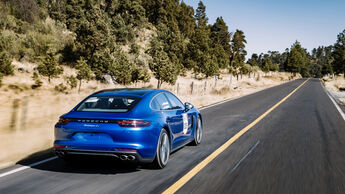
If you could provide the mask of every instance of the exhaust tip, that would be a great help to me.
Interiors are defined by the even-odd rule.
[[[121,155],[120,158],[122,160],[127,160],[128,158],[128,156],[126,155]]]
[[[135,160],[136,157],[132,155],[129,155],[128,158],[128,160]]]

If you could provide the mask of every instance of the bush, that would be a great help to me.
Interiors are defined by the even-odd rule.
[[[151,77],[147,69],[145,68],[141,68],[136,66],[136,67],[133,68],[131,75],[132,82],[136,82],[140,81],[145,82],[149,82]]]
[[[0,74],[1,72],[4,76],[9,75],[13,75],[14,73],[14,69],[12,64],[10,63],[12,62],[8,54],[4,51],[3,50],[0,54]]]
[[[53,53],[47,53],[47,57],[45,57],[41,64],[38,65],[37,69],[40,74],[48,77],[48,79],[49,83],[51,79],[57,77],[64,72],[62,67],[58,65],[57,59],[55,57]]]
[[[66,90],[67,92],[67,87],[62,83],[58,84],[60,85],[56,85],[54,89],[55,89],[55,91],[62,93],[66,93],[67,94]]]
[[[35,82],[31,87],[32,89],[36,89],[42,86],[43,84],[43,83],[39,78],[39,76],[37,72],[34,72],[32,78]]]
[[[23,92],[24,90],[28,90],[29,88],[29,86],[25,84],[10,84],[9,83],[8,88],[15,91],[16,92]]]
[[[230,87],[229,86],[225,86],[220,89],[217,89],[213,88],[211,92],[213,94],[220,95],[224,95],[230,93]]]
[[[76,77],[72,75],[73,76],[69,76],[67,79],[67,83],[70,87],[72,89],[77,87],[77,81]]]
[[[135,43],[132,43],[130,46],[130,53],[135,55],[139,55],[139,50],[140,50],[139,46]]]

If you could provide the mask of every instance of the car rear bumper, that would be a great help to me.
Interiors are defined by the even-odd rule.
[[[83,125],[79,125],[79,123],[71,123],[66,126],[55,126],[55,136],[54,147],[57,154],[82,155],[99,155],[116,157],[120,158],[122,155],[129,156],[134,156],[137,161],[152,161],[156,154],[156,152],[159,134],[159,126],[152,125],[148,127],[138,128],[122,127],[112,124],[96,124],[100,127],[88,127]]]
[[[75,155],[94,156],[101,156],[110,157],[121,160],[126,161],[133,161],[145,163],[149,163],[153,161],[155,159],[153,158],[143,158],[138,152],[134,151],[114,151],[94,150],[78,149],[60,148],[54,148],[54,151],[56,155],[60,157],[64,157],[70,155]]]

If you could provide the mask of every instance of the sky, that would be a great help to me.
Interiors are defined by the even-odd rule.
[[[247,41],[246,49],[248,53],[247,58],[253,53],[265,53],[269,50],[283,52],[286,48],[290,48],[293,43],[297,40],[310,52],[310,50],[319,46],[326,46],[334,44],[337,38],[337,35],[345,29],[345,0],[253,0],[204,0],[203,2],[206,7],[206,14],[209,19],[209,23],[212,24],[215,22],[216,18],[222,16],[229,28],[229,31],[233,32],[237,29],[243,30]],[[185,3],[192,6],[195,10],[200,0],[184,0]]]

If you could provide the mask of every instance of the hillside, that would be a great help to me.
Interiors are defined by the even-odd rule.
[[[201,2],[196,10],[182,2],[172,0],[164,1],[143,1],[139,0],[129,1],[123,0],[117,1],[93,0],[62,0],[58,1],[38,0],[16,0],[12,1],[2,0],[0,6],[4,11],[0,16],[0,27],[1,31],[0,42],[0,73],[4,76],[13,75],[12,59],[36,63],[39,67],[34,71],[41,76],[45,76],[50,80],[60,75],[63,71],[63,65],[78,69],[82,72],[77,77],[79,81],[94,79],[104,82],[105,76],[111,77],[116,83],[127,84],[138,82],[148,82],[152,76],[159,80],[158,87],[164,82],[174,85],[178,75],[184,75],[186,71],[192,71],[196,77],[205,78],[219,75],[222,70],[226,69],[234,74],[246,74],[259,69],[245,64],[245,37],[241,29],[231,33],[221,16],[214,23],[209,25],[205,5]]]

